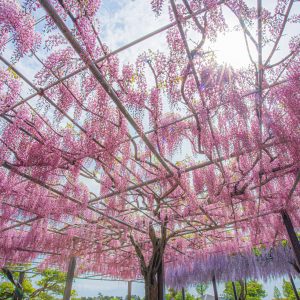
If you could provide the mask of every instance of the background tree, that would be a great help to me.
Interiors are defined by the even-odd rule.
[[[65,285],[66,278],[66,274],[63,272],[56,270],[51,269],[47,269],[45,270],[44,270],[40,273],[41,279],[37,281],[37,284],[38,288],[30,295],[30,299],[53,300],[57,298],[55,297],[61,298],[58,296],[63,296]],[[76,291],[72,290],[71,294],[72,296],[76,296]]]
[[[0,273],[0,299],[10,299],[13,297],[15,290],[15,286],[8,278],[5,274],[1,268]],[[29,296],[35,290],[30,280],[26,274],[22,284],[24,296],[24,297]],[[11,272],[11,273],[13,277],[14,281],[18,281],[19,272]]]
[[[171,288],[168,289],[168,294],[166,295],[166,299],[168,300],[175,299],[176,294],[178,293],[175,289]]]
[[[223,292],[226,298],[226,299],[230,300],[234,300],[234,293],[232,283],[231,281],[225,284],[225,288],[224,292]],[[236,291],[239,298],[239,299],[243,299],[244,291],[244,284],[242,280],[235,282]]]
[[[81,297],[80,300],[123,300],[123,297],[115,296],[111,296],[103,295],[102,293],[98,293],[98,296],[94,297]],[[131,300],[139,300],[142,299],[138,296],[133,295],[131,298]],[[124,299],[126,300],[127,299],[127,295]]]
[[[267,294],[265,290],[264,291],[263,286],[262,284],[252,280],[247,283],[247,288],[246,299],[249,300],[259,300],[267,296]]]
[[[239,299],[254,300],[258,300],[262,299],[267,296],[267,292],[263,289],[263,285],[257,281],[251,280],[247,283],[246,290],[245,294],[243,291],[244,287],[242,285],[243,281],[241,281],[235,282],[236,289]],[[224,296],[225,294],[226,299],[230,300],[234,300],[234,294],[232,284],[232,282],[227,282],[225,285]]]
[[[281,293],[279,289],[277,288],[279,287],[274,287],[274,299],[277,299],[275,300],[280,299],[281,299]]]
[[[182,293],[181,291],[177,291],[171,288],[168,290],[169,292],[170,293],[166,294],[166,300],[182,300]],[[185,299],[188,300],[195,300],[196,298],[188,292],[186,292],[185,295]]]
[[[136,295],[132,295],[130,300],[141,300],[141,298],[140,297]],[[126,295],[125,300],[128,300],[128,296],[127,297]]]
[[[200,297],[201,300],[202,298],[205,294],[208,288],[208,284],[202,283],[198,283],[200,284],[197,284],[195,288],[196,288],[196,291],[197,293]]]
[[[47,269],[40,271],[34,268],[29,271],[31,273],[25,273],[25,277],[22,284],[24,292],[24,299],[54,300],[62,298],[64,291],[66,277],[65,273],[60,271],[51,269]],[[4,272],[0,272],[0,299],[10,299],[13,295],[15,290],[15,286],[11,283],[3,273]],[[74,296],[76,296],[76,291],[72,289],[72,299],[75,300]],[[18,278],[18,272],[12,272],[14,278]],[[38,287],[34,288],[33,282]],[[33,276],[28,276],[30,274]]]
[[[289,300],[295,300],[297,299],[294,292],[292,285],[290,282],[283,279],[283,287],[282,285],[283,293],[284,297],[288,299]],[[300,294],[300,289],[298,289],[298,294]]]

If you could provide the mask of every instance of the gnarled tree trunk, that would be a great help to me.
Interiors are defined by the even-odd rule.
[[[157,278],[156,274],[151,274],[149,273],[144,276],[145,284],[145,300],[151,300],[158,299],[158,285]]]
[[[162,300],[163,292],[163,266],[162,268],[163,260],[164,247],[161,243],[161,239],[157,239],[153,252],[147,267],[145,268],[142,267],[142,272],[145,282],[145,300]]]
[[[166,244],[166,221],[161,227],[161,237],[157,237],[154,230],[152,226],[149,227],[149,235],[152,245],[152,254],[147,265],[142,252],[142,246],[135,242],[132,236],[130,236],[131,241],[135,249],[140,262],[141,272],[144,278],[145,284],[145,300],[163,300],[163,257]]]

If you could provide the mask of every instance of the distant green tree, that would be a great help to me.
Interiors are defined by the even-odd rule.
[[[56,270],[50,269],[46,269],[42,271],[41,271],[38,276],[42,278],[36,282],[38,288],[30,295],[30,299],[49,300],[54,300],[62,298],[64,291],[66,279],[66,273]],[[73,300],[76,295],[76,291],[72,289],[71,294]]]
[[[195,288],[196,288],[196,291],[197,293],[200,297],[201,300],[204,296],[208,288],[208,284],[200,283],[198,284],[197,284]]]
[[[245,300],[246,298],[246,283],[244,280],[240,280],[235,282],[235,286],[238,298],[240,299],[238,300]],[[227,300],[234,300],[234,293],[232,283],[231,281],[225,284],[224,296],[225,296]]]
[[[244,282],[242,281],[235,282],[235,283],[237,294],[240,299],[247,300],[260,300],[268,295],[264,289],[263,290],[263,285],[255,281],[251,280],[247,283],[247,285],[245,289]],[[227,282],[225,285],[224,296],[225,294],[226,299],[230,300],[234,300],[234,294],[232,284],[232,282]]]
[[[170,300],[175,299],[176,294],[178,293],[175,289],[171,288],[168,289],[168,294],[166,294],[166,300]]]
[[[182,293],[181,291],[177,291],[171,288],[167,291],[170,293],[166,294],[166,300],[182,300]],[[185,295],[185,299],[188,300],[196,300],[195,297],[188,292],[186,292]]]
[[[291,282],[284,280],[283,281],[283,285],[282,287],[283,291],[283,295],[287,298],[285,299],[291,300],[295,300],[297,299],[294,292]],[[298,293],[300,296],[300,291],[298,288]]]
[[[98,293],[98,296],[94,297],[82,297],[81,300],[123,300],[123,298],[118,296],[105,296],[101,294],[103,293]],[[137,300],[141,299],[137,296],[133,296],[132,295],[131,300],[135,300],[137,299]],[[127,296],[124,298],[127,299]],[[139,298],[135,298],[136,297],[137,297]]]
[[[140,300],[142,299],[138,296],[134,295],[132,295],[130,300]],[[124,300],[128,300],[128,296],[126,296]]]
[[[0,299],[3,300],[8,299],[12,299],[16,288],[9,278],[6,272],[5,273],[3,269],[0,269]],[[30,280],[26,275],[25,277],[22,284],[23,290],[23,299],[25,298],[24,297],[28,296],[35,290]],[[14,282],[18,282],[19,272],[14,272],[8,271],[11,275]]]
[[[259,300],[267,296],[267,294],[265,290],[264,291],[263,286],[262,284],[252,280],[247,283],[247,292],[246,299],[249,300]]]
[[[279,289],[277,288],[279,287],[274,287],[274,292],[273,296],[274,294],[274,299],[276,300],[280,300],[281,298],[281,293]]]
[[[66,278],[66,274],[60,271],[51,269],[47,269],[40,271],[35,268],[30,269],[30,273],[34,272],[35,274],[30,277],[25,272],[25,277],[22,284],[23,290],[24,292],[23,299],[38,300],[54,300],[61,299],[63,295],[64,291]],[[2,271],[0,274],[0,299],[3,300],[12,298],[15,290],[15,286],[10,281],[6,275]],[[18,280],[19,272],[11,272],[14,278],[14,282]],[[72,290],[71,294],[72,296],[72,300],[76,300],[76,291]],[[33,283],[34,281],[37,287],[38,288],[34,288]],[[30,267],[26,266],[28,268]]]

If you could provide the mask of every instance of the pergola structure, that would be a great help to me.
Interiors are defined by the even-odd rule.
[[[0,0],[0,46],[2,66],[0,73],[1,123],[1,197],[0,248],[1,264],[29,262],[42,254],[45,258],[41,266],[56,266],[69,271],[64,299],[69,299],[74,271],[81,275],[87,272],[131,280],[144,277],[146,299],[162,299],[164,268],[201,254],[207,256],[221,252],[225,255],[243,253],[260,246],[273,247],[288,237],[297,263],[300,267],[300,247],[293,225],[299,228],[299,147],[300,143],[299,36],[286,34],[288,26],[297,25],[300,19],[298,1],[277,0],[268,8],[259,0],[253,8],[246,0],[192,0],[148,1],[149,11],[158,15],[168,5],[172,22],[115,50],[109,49],[98,32],[96,20],[101,4],[99,0],[47,0],[19,2]],[[217,63],[213,49],[207,47],[227,26],[227,13],[234,15],[243,34],[250,66],[238,69]],[[161,34],[166,36],[166,50],[142,52],[133,64],[119,62],[118,54],[137,44]],[[32,68],[33,80],[15,65],[25,60],[28,55],[40,66]]]

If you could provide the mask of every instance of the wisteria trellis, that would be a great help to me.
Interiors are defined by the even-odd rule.
[[[18,2],[0,0],[1,102],[1,195],[0,248],[1,264],[31,261],[41,254],[45,255],[43,265],[66,267],[70,257],[77,257],[77,272],[92,272],[129,279],[144,276],[146,297],[154,300],[159,289],[157,277],[164,261],[166,267],[198,255],[242,253],[262,244],[270,246],[287,237],[280,212],[288,212],[295,226],[299,227],[299,117],[299,35],[284,38],[287,25],[300,23],[299,1],[277,0],[272,11],[265,8],[261,0],[253,7],[247,1],[221,0],[144,1],[157,15],[168,6],[171,23],[116,50],[110,50],[97,30],[96,17],[101,7],[101,0],[47,0]],[[224,11],[231,12],[237,19],[244,36],[250,61],[249,66],[237,70],[220,64],[206,47],[207,42],[216,39],[218,33],[226,30],[227,22]],[[118,53],[163,31],[166,37],[167,51],[144,51],[133,64],[120,64]],[[32,83],[14,64],[29,55],[41,65]],[[189,149],[190,156],[182,162],[175,161],[183,148]],[[5,57],[5,51],[11,41],[15,45],[12,57]],[[23,96],[22,90],[29,86],[32,94]],[[36,27],[41,22],[46,38]],[[284,54],[277,50],[283,45],[287,48]],[[36,15],[47,15],[37,20]]]

